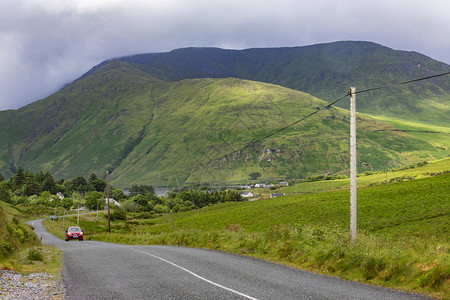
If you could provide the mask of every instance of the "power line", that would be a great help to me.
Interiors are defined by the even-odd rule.
[[[350,90],[348,94],[330,103],[326,106],[324,108],[320,108],[315,111],[292,123],[271,133],[260,139],[249,143],[242,148],[238,150],[233,151],[226,155],[222,156],[223,157],[243,150],[247,148],[252,145],[256,144],[284,130],[297,124],[314,115],[319,112],[325,108],[327,109],[346,98],[346,97],[350,95]],[[375,90],[383,89],[410,83],[426,80],[442,76],[449,75],[450,71],[445,73],[443,73],[426,77],[415,79],[394,84],[367,89],[355,92],[355,94],[363,93]]]
[[[307,115],[302,118],[271,133],[258,140],[250,142],[243,147],[237,150],[235,150],[227,154],[215,159],[209,161],[205,164],[208,164],[216,160],[227,156],[241,151],[253,145],[261,142],[272,136],[293,126],[318,113],[325,108],[327,109],[346,98],[346,97],[350,95],[350,91],[346,95],[330,103],[326,106],[324,108],[320,108]],[[443,73],[426,77],[411,80],[389,85],[372,88],[367,89],[355,92],[355,94],[365,93],[370,91],[388,88],[397,86],[411,83],[420,81],[427,80],[438,77],[448,75],[450,74],[450,72],[445,72],[447,73]]]
[[[200,165],[194,169],[188,170],[181,172],[176,173],[178,174],[182,173],[192,174],[202,167],[208,166],[212,163],[228,156],[242,151],[271,137],[301,122],[309,118],[318,113],[324,109],[328,109],[337,103],[341,101],[351,94],[350,91],[347,94],[338,99],[333,101],[324,107],[316,110],[292,123],[285,126],[259,139],[250,142],[241,148],[230,152],[226,154],[216,158],[210,160],[205,163]],[[370,88],[358,91],[354,94],[358,94],[365,93],[371,91],[389,88],[402,85],[421,81],[443,76],[450,74],[450,72],[443,73],[434,75],[392,84],[378,87]],[[168,174],[167,177],[168,177],[172,174]]]
[[[389,85],[372,88],[367,89],[359,91],[356,91],[356,94],[358,94],[376,90],[388,88],[402,85],[420,81],[426,80],[434,78],[443,76],[448,75],[450,74],[450,72],[445,72],[447,73],[443,73],[426,77],[415,79],[398,83]]]

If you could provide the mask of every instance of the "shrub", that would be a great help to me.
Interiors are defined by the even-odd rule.
[[[154,212],[141,212],[137,214],[137,218],[143,219],[147,219],[154,218],[156,217]]]
[[[41,249],[37,248],[35,249],[30,249],[28,252],[27,256],[27,260],[32,261],[43,261],[44,259],[43,253],[42,253]]]
[[[155,212],[159,214],[167,212],[171,211],[170,210],[167,206],[159,204],[158,204],[156,205],[155,205],[153,209],[154,211]]]
[[[120,208],[116,207],[114,207],[112,213],[110,215],[110,219],[113,220],[125,220],[127,215],[126,211]]]

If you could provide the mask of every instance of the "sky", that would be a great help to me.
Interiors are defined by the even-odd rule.
[[[450,1],[446,0],[0,0],[0,111],[19,108],[50,95],[77,78],[94,66],[107,59],[141,53],[165,52],[184,47],[217,47],[229,49],[240,49],[266,47],[292,47],[346,40],[371,41],[397,50],[416,51],[450,65]]]

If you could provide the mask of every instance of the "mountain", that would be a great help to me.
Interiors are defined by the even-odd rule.
[[[191,48],[179,49],[166,53],[142,54],[118,58],[118,60],[132,63],[144,72],[165,81],[176,81],[195,78],[238,78],[274,84],[308,93],[318,98],[331,102],[346,94],[351,85],[359,91],[370,88],[388,85],[443,73],[450,72],[450,66],[415,52],[398,51],[370,42],[360,42],[346,41],[301,47],[281,48],[267,48],[240,50],[227,50],[215,48]],[[357,99],[358,111],[370,114],[419,121],[431,124],[448,126],[450,120],[448,111],[450,96],[450,75],[425,81],[360,94]],[[105,61],[91,70],[87,75],[109,62]],[[340,102],[339,107],[348,108],[348,102]]]
[[[106,170],[110,171],[112,183],[118,187],[129,187],[132,183],[160,186],[173,186],[185,183],[236,181],[248,179],[250,173],[259,172],[262,179],[299,178],[322,173],[347,174],[349,158],[349,113],[345,109],[328,106],[328,102],[303,92],[278,85],[234,77],[182,79],[191,68],[192,77],[202,70],[216,76],[220,65],[224,71],[233,64],[222,60],[220,64],[214,59],[186,53],[202,52],[221,53],[229,50],[211,49],[182,49],[165,54],[135,56],[104,62],[57,93],[17,110],[0,112],[0,172],[8,177],[20,166],[31,171],[48,170],[58,178],[69,179],[79,175],[88,176],[93,172],[104,179]],[[424,124],[415,118],[405,122],[394,121],[387,113],[375,119],[365,114],[358,114],[358,170],[362,172],[383,169],[387,166],[401,166],[424,160],[447,157],[449,153],[449,127]],[[439,124],[449,117],[444,113],[448,108],[448,89],[445,90],[446,79],[441,79],[422,84],[427,89],[425,97],[435,88],[434,102],[428,98],[419,98],[439,106],[442,111],[427,110],[427,114],[434,113],[433,123]],[[288,51],[293,49],[261,49],[262,53],[255,56],[248,54],[248,68],[275,51]],[[282,131],[278,130],[312,113],[316,114]],[[275,63],[271,63],[266,75],[271,77]],[[198,67],[194,61],[204,60],[204,66]],[[401,93],[409,94],[405,84]],[[180,80],[168,77],[179,74]],[[167,58],[178,53],[178,58]]]

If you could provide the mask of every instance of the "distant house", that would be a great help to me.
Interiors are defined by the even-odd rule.
[[[289,186],[289,183],[287,182],[279,182],[279,185],[282,186]]]
[[[255,184],[255,188],[270,188],[276,186],[273,184],[272,183],[267,185],[263,183],[259,183],[261,184]]]
[[[61,200],[65,198],[63,194],[59,192],[58,191],[57,195],[60,199]]]
[[[271,193],[270,196],[272,198],[283,196],[285,196],[285,193]]]
[[[249,197],[253,197],[254,196],[252,192],[248,191],[242,191],[244,192],[240,192],[240,195],[243,197],[247,197],[245,198]]]
[[[113,204],[117,206],[121,206],[121,204],[119,202],[112,198],[109,198],[109,201],[110,205]],[[108,198],[105,198],[105,205],[109,204],[108,203]]]

